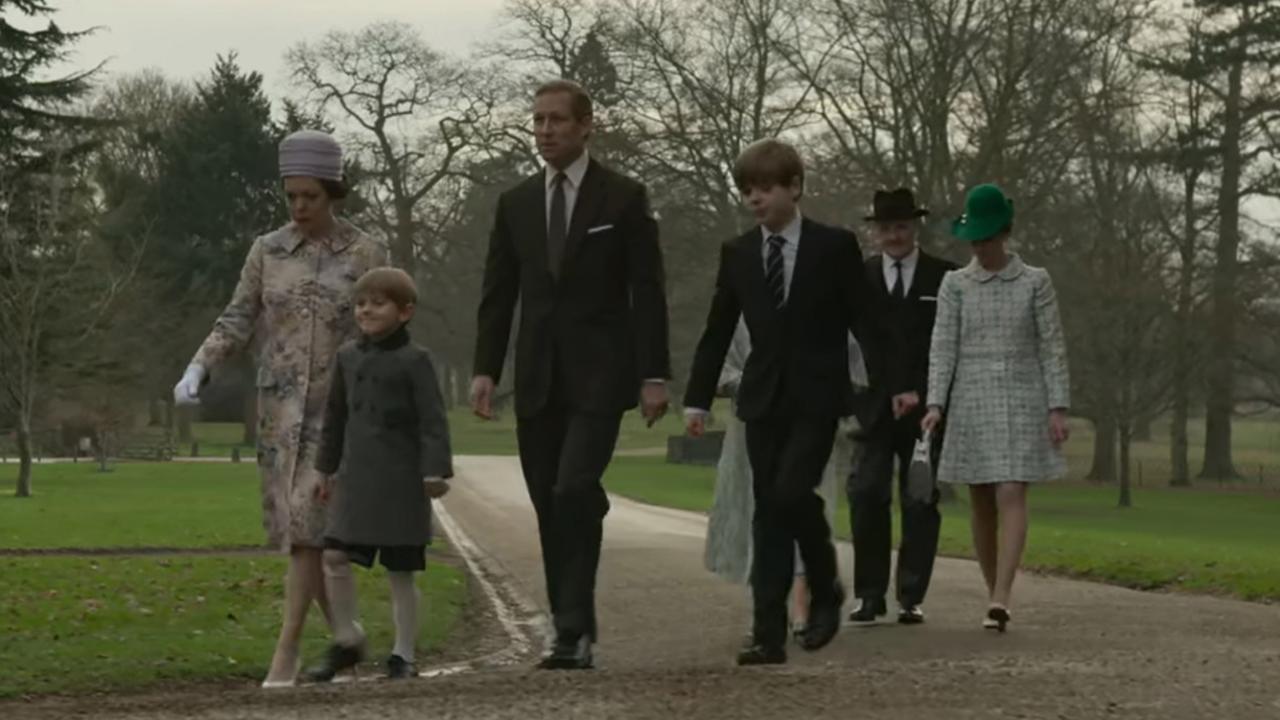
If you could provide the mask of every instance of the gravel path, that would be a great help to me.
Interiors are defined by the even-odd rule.
[[[704,520],[698,515],[647,506],[617,498],[606,524],[606,542],[598,593],[602,635],[595,672],[552,673],[530,670],[532,657],[546,638],[541,616],[542,578],[533,517],[515,458],[461,458],[460,475],[447,502],[449,519],[476,548],[484,554],[475,569],[502,601],[474,630],[480,661],[442,667],[438,676],[406,684],[371,682],[267,693],[243,685],[180,689],[159,693],[0,704],[0,717],[134,719],[179,717],[212,720],[422,717],[537,720],[541,718],[736,719],[767,718],[1157,718],[1168,720],[1215,718],[1280,718],[1280,608],[1223,599],[1175,594],[1149,594],[1084,582],[1031,576],[1020,578],[1010,633],[999,637],[978,628],[985,601],[976,565],[962,560],[940,560],[927,608],[929,623],[920,627],[845,628],[831,646],[813,655],[793,650],[790,665],[768,669],[737,669],[731,661],[747,627],[747,592],[707,574],[701,567]],[[842,574],[850,575],[849,547],[841,547]]]

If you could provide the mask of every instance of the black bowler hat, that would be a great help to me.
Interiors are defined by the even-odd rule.
[[[864,217],[865,220],[875,222],[889,222],[914,219],[928,215],[929,211],[916,207],[914,195],[911,190],[903,187],[890,191],[879,190],[875,192],[871,210],[872,214]]]

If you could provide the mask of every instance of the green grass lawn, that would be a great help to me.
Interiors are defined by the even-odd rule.
[[[1266,487],[1280,487],[1280,423],[1273,419],[1237,418],[1233,425],[1233,458],[1243,478],[1238,484],[1255,487],[1261,479]],[[457,408],[449,414],[454,453],[461,455],[514,455],[517,451],[514,415],[509,407],[494,423],[481,421],[464,408]],[[1133,442],[1132,453],[1134,482],[1147,486],[1167,485],[1171,470],[1167,421],[1153,424],[1151,442]],[[618,450],[625,451],[666,447],[668,436],[683,433],[683,426],[679,409],[674,409],[657,426],[648,429],[637,412],[629,412],[624,417],[618,443]],[[198,441],[201,456],[229,457],[233,447],[239,447],[243,459],[252,462],[256,449],[242,444],[243,429],[240,423],[196,423],[193,428],[194,439]],[[1081,480],[1091,467],[1094,438],[1091,423],[1076,419],[1072,424],[1073,434],[1065,449],[1073,479]],[[1195,419],[1189,422],[1189,459],[1193,474],[1198,471],[1203,456],[1204,420]],[[190,455],[190,445],[182,444],[177,449],[179,455]],[[728,406],[720,401],[716,407],[717,414],[728,412]]]
[[[509,409],[501,414],[497,420],[486,422],[476,417],[467,409],[455,409],[449,413],[452,448],[457,455],[515,455],[517,451],[514,413]],[[671,412],[653,428],[647,427],[637,411],[624,415],[618,443],[618,450],[631,450],[660,447],[665,448],[668,435],[683,433],[683,425],[678,413]],[[194,423],[192,438],[198,442],[200,455],[206,457],[230,457],[233,447],[238,447],[245,462],[252,462],[256,455],[256,448],[242,444],[243,426],[238,423]],[[179,456],[190,456],[190,444],[180,443],[175,450]]]
[[[202,681],[263,677],[267,669],[279,624],[286,557],[266,552],[262,555],[140,556],[0,556],[0,696],[34,693],[100,691],[143,686],[167,679]],[[26,500],[0,494],[0,549],[167,546],[189,548],[262,544],[257,472],[253,464],[138,464],[117,464],[114,473],[99,474],[92,464],[38,465],[34,470],[35,496]],[[420,647],[423,654],[440,645],[456,625],[466,593],[463,571],[430,559],[428,571],[419,578],[424,598]],[[382,569],[358,573],[362,619],[370,638],[371,663],[381,662],[389,651],[391,628],[388,593]],[[306,634],[305,656],[316,660],[326,644],[324,623],[315,612]],[[0,465],[0,478],[6,478],[9,468]]]
[[[1169,588],[1234,595],[1248,600],[1280,600],[1280,554],[1277,550],[1276,518],[1280,516],[1280,497],[1195,490],[1140,489],[1135,496],[1135,508],[1118,509],[1115,488],[1051,483],[1031,489],[1031,529],[1025,564],[1029,568],[1084,577],[1137,588]],[[714,468],[667,465],[659,458],[616,458],[604,480],[611,492],[646,502],[695,511],[710,510],[714,485]],[[945,506],[940,551],[945,555],[972,557],[968,509],[963,499]],[[841,497],[835,528],[840,537],[849,537],[848,507]]]
[[[258,475],[255,464],[137,463],[116,463],[112,472],[100,473],[94,463],[37,465],[33,470],[33,498],[17,499],[9,493],[0,493],[0,548],[128,547],[133,546],[201,547],[263,544]],[[7,488],[14,465],[0,465],[0,477]]]
[[[70,557],[0,558],[0,576],[5,577],[0,599],[6,611],[0,614],[0,667],[0,697],[49,692],[96,692],[144,686],[164,680],[206,681],[242,678],[258,680],[265,676],[279,627],[285,557],[181,557],[87,558]],[[423,598],[419,647],[424,650],[439,646],[456,623],[465,593],[465,577],[458,569],[435,562],[418,579]],[[362,621],[369,636],[370,668],[388,655],[392,641],[389,596],[383,571],[358,572]],[[314,663],[328,643],[321,614],[313,609],[305,634],[304,657]]]

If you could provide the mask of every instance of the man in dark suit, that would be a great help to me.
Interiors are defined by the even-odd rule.
[[[891,512],[894,460],[898,460],[902,534],[896,573],[900,624],[917,624],[925,621],[921,606],[932,574],[941,521],[936,487],[928,501],[914,500],[907,491],[907,471],[916,442],[920,437],[938,289],[944,275],[956,265],[920,251],[915,239],[926,210],[918,209],[910,189],[875,192],[871,216],[866,216],[881,252],[866,262],[866,275],[871,291],[871,310],[866,321],[873,339],[871,351],[866,354],[871,389],[858,399],[858,417],[863,429],[863,454],[848,483],[855,556],[854,565],[854,592],[860,603],[849,616],[854,623],[870,624],[887,613],[886,599],[889,583],[892,526]],[[940,438],[934,438],[935,459]]]
[[[838,419],[852,413],[853,395],[848,362],[848,333],[856,332],[866,287],[860,250],[854,234],[801,217],[797,205],[803,189],[803,166],[795,148],[775,140],[763,140],[744,150],[734,169],[735,183],[759,225],[722,245],[716,286],[705,329],[697,348],[684,402],[688,431],[695,437],[703,433],[722,364],[740,318],[745,319],[752,345],[739,386],[736,411],[745,424],[755,499],[752,582],[754,611],[752,640],[737,658],[740,665],[783,663],[786,659],[787,595],[793,581],[794,553],[798,546],[806,571],[811,600],[808,625],[800,644],[809,651],[827,645],[838,630],[844,594],[837,575],[835,553],[821,497],[815,492],[832,449]]]
[[[610,506],[600,480],[611,458],[623,413],[639,404],[650,425],[666,413],[669,370],[667,315],[662,257],[644,186],[591,160],[585,146],[592,129],[592,100],[576,83],[553,80],[535,92],[533,115],[535,142],[547,167],[500,196],[491,235],[480,302],[472,391],[473,412],[490,419],[495,388],[502,372],[517,298],[521,308],[515,367],[515,407],[521,464],[538,521],[549,604],[555,627],[555,644],[539,666],[550,669],[590,668],[597,631],[594,594],[604,518]]]

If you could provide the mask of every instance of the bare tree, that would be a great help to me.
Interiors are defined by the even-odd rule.
[[[1239,329],[1243,318],[1240,299],[1242,234],[1241,227],[1241,204],[1252,195],[1275,192],[1277,175],[1275,157],[1280,148],[1280,139],[1274,129],[1280,118],[1280,3],[1270,0],[1197,0],[1191,9],[1193,17],[1187,28],[1188,36],[1169,48],[1152,64],[1175,78],[1195,85],[1203,92],[1201,104],[1213,103],[1203,126],[1208,136],[1201,144],[1212,147],[1220,163],[1215,174],[1217,229],[1211,287],[1211,314],[1206,395],[1205,453],[1200,477],[1224,478],[1237,476],[1231,455],[1232,418],[1236,401]]]
[[[55,148],[44,172],[0,176],[0,301],[0,407],[16,416],[19,463],[16,496],[31,496],[33,418],[47,390],[43,381],[53,367],[83,367],[96,361],[96,352],[85,352],[86,344],[102,326],[110,306],[136,270],[141,253],[137,250],[122,264],[116,263],[91,230],[93,208],[74,164]]]
[[[431,261],[430,242],[440,238],[429,229],[442,227],[448,219],[431,211],[450,206],[449,201],[430,203],[428,197],[448,179],[462,174],[460,158],[478,145],[477,128],[492,111],[493,99],[478,91],[477,76],[466,66],[430,48],[410,26],[402,23],[378,23],[357,31],[333,31],[316,43],[301,43],[286,53],[286,64],[309,106],[335,116],[338,129],[350,128],[353,146],[366,162],[365,167],[375,186],[366,196],[370,204],[369,216],[390,239],[393,258],[401,266],[415,270]]]
[[[815,47],[792,58],[821,98],[820,111],[838,152],[847,163],[865,168],[867,185],[909,184],[925,203],[933,208],[958,208],[966,189],[979,182],[998,180],[1017,196],[1023,227],[1036,227],[1034,212],[1048,197],[1079,151],[1069,127],[1074,108],[1061,79],[1087,65],[1108,41],[1126,32],[1147,14],[1148,0],[913,0],[814,0],[822,21],[813,24],[826,35]]]

